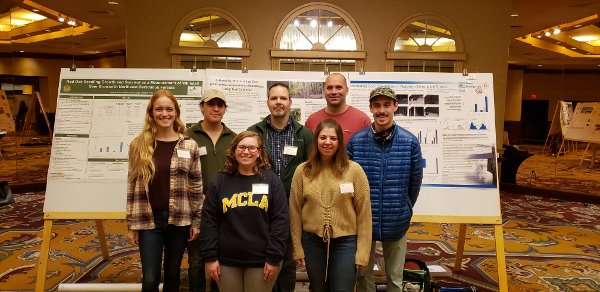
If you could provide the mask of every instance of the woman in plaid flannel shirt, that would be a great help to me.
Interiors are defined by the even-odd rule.
[[[157,90],[151,98],[146,111],[144,127],[141,133],[132,141],[129,151],[129,167],[127,197],[127,209],[128,237],[133,245],[139,245],[142,267],[142,291],[157,291],[161,278],[161,265],[164,252],[164,282],[163,291],[179,291],[181,262],[188,241],[193,240],[199,236],[200,214],[203,200],[199,150],[195,141],[183,135],[185,127],[180,118],[180,108],[177,101],[169,90]]]

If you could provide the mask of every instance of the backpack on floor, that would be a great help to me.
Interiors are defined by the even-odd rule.
[[[431,277],[427,265],[423,262],[419,260],[406,258],[405,263],[405,267],[403,271],[403,292],[432,292],[431,283]],[[407,263],[413,263],[417,265],[419,269],[406,269]]]

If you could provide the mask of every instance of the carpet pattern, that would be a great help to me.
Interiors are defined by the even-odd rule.
[[[600,291],[600,205],[563,201],[529,195],[502,192],[501,198],[509,291]],[[124,283],[140,282],[141,270],[138,250],[127,243],[125,221],[105,220],[104,225],[110,257],[109,261],[103,261],[93,220],[58,220],[54,223],[46,286],[47,291],[55,291],[60,282]],[[16,194],[14,204],[0,208],[0,267],[0,290],[33,290],[36,276],[36,265],[41,244],[43,193]],[[481,291],[498,291],[493,226],[469,225],[461,272],[456,272],[448,279],[478,286]],[[459,225],[452,224],[413,223],[409,232],[408,256],[426,261],[453,266],[457,242]],[[187,259],[185,259],[182,274],[183,291],[187,289]]]
[[[525,160],[518,169],[516,178],[518,185],[536,188],[560,190],[570,192],[574,192],[600,196],[600,163],[596,163],[592,168],[589,161],[584,161],[581,165],[580,163],[586,144],[580,142],[578,151],[571,151],[563,155],[562,154],[557,157],[542,153],[543,145],[521,145],[520,149],[529,151],[533,155]],[[589,157],[589,151],[587,156]]]

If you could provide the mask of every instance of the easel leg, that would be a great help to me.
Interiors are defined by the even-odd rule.
[[[38,264],[37,278],[36,281],[35,292],[43,292],[45,284],[47,267],[49,255],[49,250],[52,233],[52,227],[53,223],[52,219],[44,219],[43,235],[42,240],[42,244]]]
[[[103,260],[108,260],[109,258],[105,235],[103,225],[103,220],[99,219],[95,219],[98,235],[99,241],[101,248]]]
[[[465,224],[460,224],[459,227],[459,236],[457,245],[457,249],[454,268],[453,267],[453,271],[460,271],[462,266],[462,258],[464,250],[464,246],[466,237],[466,231],[467,225]]]
[[[585,157],[589,148],[591,143],[588,142],[587,146],[586,147],[584,152],[580,161],[580,165],[582,164],[585,159]]]
[[[496,251],[498,267],[498,275],[499,291],[508,291],[507,277],[505,256],[505,252],[504,245],[502,224],[496,224],[495,227],[495,231]]]

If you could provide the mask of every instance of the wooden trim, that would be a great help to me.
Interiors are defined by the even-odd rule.
[[[191,47],[187,47],[172,46],[170,49],[170,53],[176,55],[189,55],[212,56],[235,57],[249,57],[251,50],[246,48],[211,48]]]
[[[439,22],[443,24],[447,27],[455,42],[456,52],[464,52],[464,47],[462,37],[457,27],[449,20],[442,16],[429,13],[418,13],[409,17],[398,25],[392,34],[389,40],[388,44],[388,48],[389,52],[394,51],[394,47],[396,39],[402,32],[407,26],[416,21],[424,19],[431,19]]]
[[[291,50],[277,49],[273,48],[271,51],[271,58],[284,58],[325,59],[352,59],[357,60],[366,58],[366,51],[323,51],[301,50]]]
[[[412,52],[390,51],[386,51],[386,59],[391,60],[401,59],[412,60],[459,60],[463,61],[466,60],[466,53],[460,52]]]
[[[294,9],[284,17],[278,26],[273,41],[272,48],[278,48],[283,34],[286,28],[291,21],[299,15],[305,12],[318,9],[325,10],[336,13],[339,16],[343,18],[353,31],[356,42],[356,46],[357,50],[364,50],[363,37],[359,26],[352,16],[347,12],[341,8],[330,3],[322,2],[312,2],[300,6]]]
[[[207,8],[202,8],[192,11],[182,18],[175,28],[171,43],[171,47],[178,47],[179,43],[180,37],[183,31],[191,21],[199,17],[203,16],[212,15],[216,15],[225,19],[231,23],[235,27],[239,34],[243,42],[242,44],[243,48],[249,48],[249,42],[246,31],[239,21],[232,15],[225,11],[221,9],[212,7],[205,7]],[[215,55],[221,55],[220,53]]]

